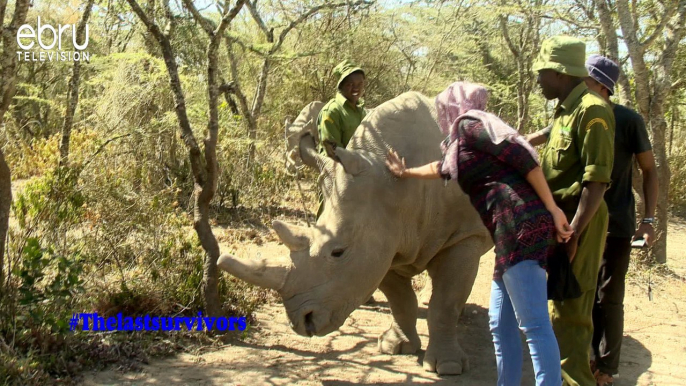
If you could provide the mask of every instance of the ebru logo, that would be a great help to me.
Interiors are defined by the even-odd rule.
[[[25,24],[20,27],[17,32],[17,42],[19,47],[25,51],[17,51],[19,61],[38,61],[42,62],[47,61],[86,61],[90,60],[90,53],[84,50],[87,48],[89,40],[89,28],[86,24],[84,41],[80,45],[77,41],[76,30],[76,24],[58,25],[56,28],[49,24],[41,24],[40,16],[38,17],[36,30],[30,24]],[[67,41],[71,34],[74,51],[62,51],[62,45],[63,41]]]

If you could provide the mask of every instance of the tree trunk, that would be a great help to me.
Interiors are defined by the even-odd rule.
[[[10,208],[12,200],[11,183],[11,175],[10,170],[5,160],[3,153],[0,150],[0,298],[3,292],[4,278],[4,255],[6,244],[9,221]]]
[[[209,210],[211,200],[216,193],[218,178],[218,165],[216,153],[216,146],[218,135],[218,98],[220,94],[218,80],[218,51],[224,31],[243,6],[244,1],[239,0],[235,7],[224,16],[219,26],[210,36],[211,40],[207,49],[208,65],[208,108],[209,112],[208,135],[204,142],[205,148],[205,161],[207,173],[207,178],[200,194],[196,194],[196,229],[200,236],[201,232],[206,238],[201,240],[208,255],[204,265],[205,300],[209,304],[220,304],[218,289],[218,273],[217,262],[220,252],[219,246],[216,239],[213,235],[209,222]]]
[[[523,133],[529,122],[529,100],[534,82],[530,75],[534,57],[533,52],[538,52],[540,41],[540,23],[541,19],[537,9],[532,9],[529,7],[522,6],[521,11],[527,21],[526,26],[523,31],[519,31],[516,35],[520,36],[518,40],[513,40],[509,31],[509,14],[503,14],[499,16],[500,30],[505,42],[515,59],[517,67],[517,124],[516,128],[518,132]],[[536,8],[542,5],[540,0],[531,4]],[[505,1],[501,1],[500,6],[505,7],[509,7]]]
[[[243,6],[245,0],[239,0],[233,8],[224,15],[217,30],[213,31],[208,21],[201,16],[190,1],[183,1],[212,39],[208,48],[208,84],[210,119],[208,126],[208,136],[204,141],[204,157],[193,134],[186,111],[184,95],[172,46],[167,35],[150,19],[146,15],[136,0],[126,0],[159,44],[170,79],[170,84],[176,104],[175,109],[182,137],[188,149],[194,180],[194,227],[206,255],[203,270],[203,286],[202,290],[206,315],[220,315],[222,312],[218,290],[218,270],[216,264],[220,252],[218,243],[212,231],[209,216],[209,204],[216,191],[218,168],[216,156],[216,147],[218,128],[217,98],[219,93],[217,82],[217,50],[224,31]],[[165,32],[169,33],[173,29],[167,28]]]
[[[17,45],[16,38],[18,27],[24,24],[31,3],[30,0],[16,0],[14,14],[8,26],[2,26],[2,37],[3,49],[0,58],[0,127],[4,121],[4,116],[9,107],[16,90],[17,53]],[[7,234],[9,223],[9,213],[12,200],[11,183],[11,172],[0,149],[0,293],[2,293],[4,278],[4,260]],[[1,0],[0,5],[0,14],[4,16],[0,19],[0,26],[3,22],[7,4],[7,0]]]
[[[661,111],[652,113],[649,125],[653,134],[653,149],[658,170],[658,182],[660,187],[658,194],[656,216],[657,220],[656,229],[656,242],[652,250],[655,260],[659,263],[666,263],[667,228],[669,215],[669,189],[671,173],[666,152],[666,145],[665,136],[667,125]],[[660,106],[658,110],[663,110]]]
[[[264,60],[258,81],[257,89],[256,90],[250,115],[252,118],[252,124],[249,130],[248,136],[250,140],[250,145],[248,157],[248,161],[254,159],[256,147],[254,146],[257,139],[257,118],[260,116],[262,107],[266,93],[268,76],[271,65],[271,60],[268,55]]]
[[[669,218],[668,206],[670,173],[666,150],[665,138],[667,126],[664,116],[664,105],[672,87],[671,72],[679,44],[685,34],[686,0],[664,3],[663,19],[659,21],[655,29],[643,43],[638,39],[637,22],[627,0],[617,0],[616,7],[623,36],[626,43],[634,71],[635,79],[637,105],[652,134],[653,150],[658,170],[658,179],[660,186],[657,203],[656,242],[652,250],[653,257],[659,263],[666,263],[667,227]],[[647,48],[653,44],[658,45],[651,67],[654,79],[651,85],[651,74],[647,67],[644,57]]]
[[[62,136],[59,149],[60,151],[60,166],[64,166],[68,165],[69,150],[70,142],[70,137],[73,124],[73,120],[78,103],[79,96],[80,66],[81,61],[74,61],[72,78],[69,83],[67,95],[67,104],[64,121],[62,129]],[[95,0],[88,0],[82,17],[76,31],[77,41],[83,43],[85,38],[85,31],[94,1]]]
[[[612,13],[607,4],[607,0],[593,0],[598,13],[598,17],[606,45],[606,55],[620,66],[620,73],[618,81],[619,86],[618,95],[620,104],[630,107],[634,107],[631,95],[631,89],[629,80],[622,68],[619,53],[618,37],[616,31],[616,25]]]
[[[247,99],[243,93],[240,84],[238,73],[238,62],[233,49],[234,43],[228,36],[226,39],[226,45],[229,58],[230,70],[232,78],[234,94],[236,95],[241,112],[245,119],[248,131],[248,137],[250,138],[251,133],[257,133],[257,128],[255,118],[252,114],[252,110],[249,105]]]

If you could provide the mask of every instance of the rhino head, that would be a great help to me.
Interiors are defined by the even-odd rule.
[[[310,228],[274,221],[273,228],[283,243],[290,251],[290,256],[255,259],[240,259],[230,255],[222,255],[217,263],[220,268],[243,280],[262,287],[274,289],[280,293],[293,329],[302,336],[323,336],[338,329],[351,312],[370,297],[388,271],[397,249],[394,233],[397,223],[391,214],[396,211],[385,197],[391,177],[379,157],[367,156],[363,153],[344,149],[336,149],[336,161],[318,154],[311,139],[307,136],[302,139],[300,150],[303,161],[307,164],[317,166],[320,171],[319,183],[325,195],[324,209],[315,226]]]

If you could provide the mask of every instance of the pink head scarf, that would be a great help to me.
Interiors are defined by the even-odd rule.
[[[491,140],[494,144],[498,144],[505,140],[518,144],[527,149],[534,159],[538,162],[538,154],[533,148],[519,133],[496,116],[484,111],[488,98],[488,92],[484,86],[466,82],[455,82],[437,96],[435,101],[440,129],[448,137],[441,145],[441,149],[444,156],[441,169],[441,174],[450,175],[451,179],[457,180],[458,168],[458,130],[461,120],[465,118],[475,119],[481,121]]]

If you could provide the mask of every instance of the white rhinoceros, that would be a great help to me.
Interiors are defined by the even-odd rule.
[[[230,255],[221,256],[218,263],[220,268],[250,283],[277,290],[280,294],[293,328],[301,336],[322,336],[338,329],[350,314],[378,288],[388,297],[394,320],[390,328],[379,337],[379,351],[391,354],[408,354],[417,352],[422,344],[416,330],[418,306],[411,282],[413,276],[427,269],[433,285],[428,314],[429,341],[424,358],[423,368],[443,374],[458,374],[467,369],[468,361],[458,342],[457,326],[458,316],[471,291],[481,256],[492,247],[492,239],[468,199],[455,182],[446,185],[440,180],[401,180],[393,177],[384,165],[386,154],[391,147],[405,156],[408,165],[421,165],[441,158],[439,144],[443,138],[437,125],[432,101],[418,93],[406,93],[381,105],[365,118],[346,149],[335,149],[340,162],[317,154],[310,136],[303,136],[300,142],[300,153],[304,163],[317,166],[321,172],[319,182],[325,197],[324,211],[312,229],[274,221],[272,226],[282,241],[291,251],[289,257],[261,259],[239,259]]]

